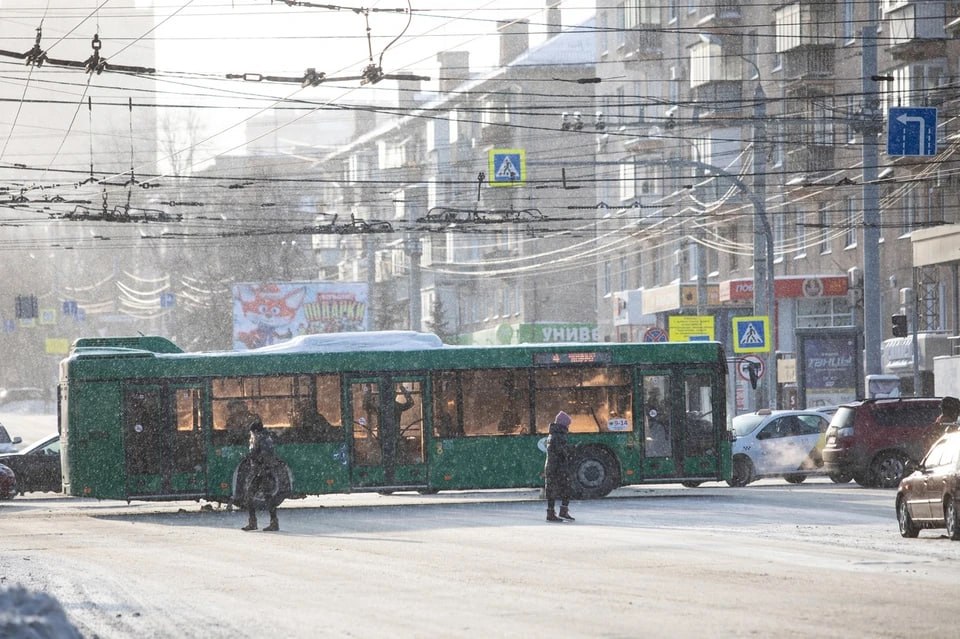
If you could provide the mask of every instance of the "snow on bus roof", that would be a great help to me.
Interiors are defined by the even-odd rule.
[[[392,331],[351,332],[303,335],[277,344],[244,351],[248,353],[299,353],[373,351],[406,351],[442,348],[444,344],[437,335],[429,333],[396,330]]]

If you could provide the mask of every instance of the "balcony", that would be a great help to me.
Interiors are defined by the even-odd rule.
[[[621,59],[625,62],[635,62],[662,59],[663,55],[662,43],[663,39],[662,27],[658,25],[639,25],[635,28],[627,30],[625,34],[625,42],[621,50]]]
[[[742,19],[741,2],[734,0],[706,0],[700,3],[700,18],[697,23],[697,28],[705,32],[710,32],[715,29],[719,30],[726,29],[732,26],[740,26]]]
[[[720,81],[713,81],[698,85],[690,90],[692,101],[696,103],[695,108],[695,117],[705,118],[711,115],[729,117],[731,113],[739,111],[742,107],[743,83],[739,80],[724,80]]]
[[[811,45],[794,48],[782,53],[783,77],[787,83],[805,82],[803,83],[832,81],[835,71],[835,48],[831,45]]]
[[[909,61],[943,57],[943,44],[947,37],[945,26],[946,16],[944,2],[932,1],[918,2],[914,1],[900,6],[887,13],[884,19],[889,26],[890,44],[886,49],[896,60]]]
[[[632,153],[657,153],[670,143],[675,143],[674,135],[664,130],[664,126],[647,123],[629,128],[625,131],[626,135],[636,137],[628,137],[624,139],[623,144],[625,151]]]
[[[480,131],[480,138],[483,145],[505,145],[510,143],[514,138],[516,129],[504,122],[500,123],[494,123],[490,122],[481,124]]]
[[[786,155],[786,173],[801,174],[814,174],[834,170],[834,146],[805,144],[788,151]]]

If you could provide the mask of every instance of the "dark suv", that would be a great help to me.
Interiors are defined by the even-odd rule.
[[[828,474],[852,476],[859,485],[889,488],[897,487],[906,472],[908,462],[917,463],[942,433],[942,428],[934,423],[940,412],[940,398],[884,398],[864,400],[841,405],[831,420],[825,435],[825,445],[822,452],[824,467]]]

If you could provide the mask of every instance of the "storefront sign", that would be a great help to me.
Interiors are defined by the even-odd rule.
[[[845,296],[848,291],[848,276],[785,276],[776,278],[774,284],[774,293],[776,299],[807,298]],[[719,302],[751,301],[753,297],[753,281],[749,279],[727,280],[719,284]]]

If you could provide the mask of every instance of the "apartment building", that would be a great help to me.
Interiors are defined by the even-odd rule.
[[[773,268],[775,305],[769,312],[777,365],[780,406],[794,403],[805,334],[831,334],[853,339],[846,351],[855,355],[863,349],[864,263],[871,250],[879,261],[879,283],[867,281],[867,295],[879,295],[882,337],[891,338],[890,319],[915,290],[920,349],[916,370],[904,338],[885,340],[882,347],[883,372],[901,376],[903,392],[913,392],[915,376],[921,393],[933,394],[933,357],[945,350],[948,335],[957,333],[956,261],[946,250],[935,264],[914,263],[915,240],[935,241],[958,221],[955,171],[957,84],[956,2],[800,2],[777,4],[715,0],[654,2],[629,0],[612,5],[598,3],[598,70],[606,109],[615,110],[618,136],[607,141],[607,156],[622,160],[621,174],[641,175],[649,184],[633,188],[654,197],[641,202],[645,231],[637,234],[638,249],[626,262],[613,260],[613,270],[626,269],[629,288],[614,292],[615,339],[642,339],[650,328],[667,328],[671,316],[694,314],[714,317],[716,339],[735,344],[731,320],[754,312],[754,266]],[[938,107],[938,152],[929,158],[887,155],[885,117],[888,107]],[[876,71],[864,82],[865,31],[876,24]],[[865,171],[864,136],[878,144],[878,162]],[[845,382],[837,393],[821,393],[823,398],[846,399],[865,390]],[[865,180],[877,186],[877,212],[872,216]],[[851,369],[860,371],[858,355]]]
[[[558,11],[551,11],[546,24],[550,33],[543,43],[531,48],[529,21],[504,21],[499,24],[500,64],[489,72],[471,73],[467,51],[440,52],[440,92],[433,96],[422,92],[417,81],[401,83],[400,117],[371,131],[326,157],[323,163],[335,183],[326,198],[339,215],[391,223],[394,234],[366,233],[331,239],[341,250],[339,279],[369,282],[377,328],[433,329],[467,343],[487,344],[544,341],[598,341],[595,307],[595,218],[598,210],[592,113],[580,111],[593,106],[594,30],[592,23],[561,30]]]

